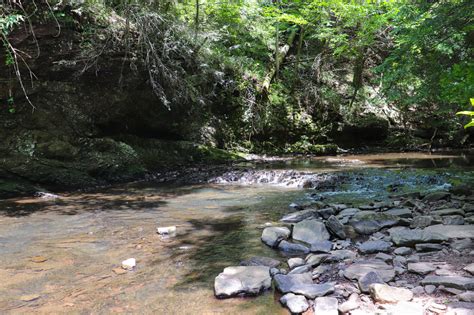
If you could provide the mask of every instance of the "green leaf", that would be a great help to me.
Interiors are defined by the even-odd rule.
[[[461,112],[457,112],[456,115],[463,115],[474,116],[474,111],[459,111]]]
[[[470,127],[473,127],[474,125],[474,120],[472,120],[472,121],[464,126],[465,130],[466,129]]]
[[[470,98],[470,102],[473,107],[474,107],[474,98]]]

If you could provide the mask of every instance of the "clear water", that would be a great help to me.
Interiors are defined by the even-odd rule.
[[[390,193],[414,190],[434,190],[448,187],[450,183],[470,182],[473,177],[471,158],[463,155],[384,154],[372,155],[274,161],[270,163],[251,163],[242,166],[257,171],[293,169],[314,174],[333,171],[347,178],[334,189],[318,190],[259,183],[213,184],[174,187],[148,183],[122,185],[88,193],[74,193],[62,194],[60,199],[23,198],[0,201],[0,313],[109,313],[208,314],[286,314],[285,310],[278,305],[278,295],[268,293],[256,298],[215,299],[212,290],[214,277],[226,266],[238,264],[241,260],[256,255],[273,257],[285,261],[279,254],[260,243],[261,225],[276,220],[289,211],[288,204],[295,201],[304,202],[311,193],[323,194],[329,201],[341,201],[355,204],[386,198]],[[121,261],[132,257],[137,259],[137,270],[120,276],[111,270],[120,266]],[[177,225],[178,236],[163,240],[156,233],[157,226]],[[31,260],[37,255],[48,259],[39,263]]]

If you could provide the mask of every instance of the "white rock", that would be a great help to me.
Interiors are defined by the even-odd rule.
[[[176,226],[169,226],[167,227],[158,227],[157,229],[157,233],[161,235],[168,235],[175,234],[177,229]]]
[[[122,262],[122,268],[126,270],[133,270],[136,266],[136,259],[134,258],[130,258],[123,261]]]

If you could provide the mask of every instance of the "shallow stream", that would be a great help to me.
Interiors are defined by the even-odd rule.
[[[261,226],[266,222],[278,221],[282,215],[290,211],[288,204],[308,202],[311,193],[324,198],[324,202],[342,202],[355,205],[388,198],[389,194],[447,189],[452,184],[473,182],[474,176],[474,158],[469,155],[431,155],[410,153],[328,157],[320,158],[278,159],[267,162],[241,163],[240,169],[212,178],[208,184],[180,186],[150,182],[132,183],[86,193],[76,192],[60,194],[60,198],[23,198],[0,201],[0,313],[110,313],[115,312],[169,314],[286,314],[273,293],[268,293],[256,298],[215,299],[213,293],[213,279],[225,266],[238,265],[241,260],[257,255],[273,257],[285,261],[284,256],[260,243]],[[131,257],[137,258],[137,266],[134,271],[123,274],[112,272],[122,261]],[[162,239],[156,232],[156,227],[176,225],[179,231],[176,237]]]

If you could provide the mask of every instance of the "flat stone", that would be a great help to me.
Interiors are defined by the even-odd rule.
[[[370,271],[358,279],[358,283],[360,291],[364,293],[369,293],[370,285],[376,283],[384,283],[384,282],[377,272],[371,271]]]
[[[474,263],[472,263],[468,265],[463,268],[464,270],[469,272],[470,274],[474,275]]]
[[[399,220],[397,217],[383,213],[378,213],[374,211],[360,211],[353,216],[349,223],[355,230],[357,233],[365,235],[372,234],[385,227],[389,227],[397,224]]]
[[[290,235],[291,233],[289,229],[285,227],[268,227],[263,230],[262,234],[261,239],[265,244],[271,247],[277,247],[280,241],[287,239]]]
[[[410,255],[412,251],[412,249],[408,247],[399,247],[395,249],[394,252],[397,255],[401,255],[403,256]]]
[[[314,253],[329,253],[331,250],[333,245],[332,242],[328,241],[317,241],[312,243],[311,244],[310,251]]]
[[[285,293],[290,293],[292,288],[292,287],[301,285],[306,284],[313,284],[312,277],[311,273],[306,273],[302,274],[298,274],[286,275],[281,274],[275,275],[274,279],[275,281],[276,287],[280,292]]]
[[[311,254],[305,259],[306,261],[306,263],[311,265],[314,267],[316,267],[317,266],[323,262],[327,261],[325,260],[331,255],[325,254],[320,254],[314,255],[316,254]]]
[[[435,276],[431,275],[425,277],[420,283],[423,285],[427,285],[429,284],[437,286],[442,285],[446,287],[458,289],[463,290],[474,290],[474,278],[469,277],[455,276]]]
[[[448,215],[450,216],[446,216],[442,217],[442,221],[444,225],[464,225],[465,223],[464,217],[460,215]]]
[[[319,297],[315,300],[314,307],[314,314],[321,315],[338,315],[338,301],[336,298],[332,297]]]
[[[285,240],[284,240],[279,243],[278,248],[280,250],[289,254],[305,254],[309,253],[309,248],[305,246],[304,245],[291,243]]]
[[[375,283],[370,286],[370,293],[372,297],[376,302],[383,303],[395,303],[405,301],[409,301],[413,299],[413,293],[408,289],[404,288],[392,287],[388,285],[384,284]]]
[[[416,273],[421,275],[425,275],[436,270],[436,267],[433,265],[429,263],[423,262],[419,262],[421,263],[409,263],[408,266],[408,271],[411,272]]]
[[[271,287],[271,279],[269,269],[271,268],[264,266],[234,266],[225,268],[223,272],[218,275],[215,279],[214,286],[216,298],[226,298],[238,295],[256,295]]]
[[[331,251],[329,256],[325,258],[325,262],[331,263],[338,262],[346,260],[352,260],[356,258],[358,255],[354,252],[350,250],[333,250],[335,251]]]
[[[418,252],[424,252],[439,251],[443,249],[443,246],[439,244],[427,243],[423,244],[416,244],[415,247]]]
[[[412,218],[412,212],[410,209],[406,208],[398,208],[394,209],[391,209],[384,212],[386,214],[387,214],[402,218]]]
[[[116,267],[118,268],[113,268],[112,270],[115,274],[120,275],[128,273],[126,272],[128,271],[120,267]]]
[[[462,209],[450,208],[446,208],[448,209],[443,209],[439,210],[431,211],[431,214],[435,216],[442,216],[455,215],[459,215],[464,216],[465,214],[463,210]]]
[[[288,262],[287,262],[290,269],[292,269],[299,266],[305,265],[305,260],[301,258],[297,257],[293,258],[288,259]]]
[[[259,256],[255,256],[240,262],[241,267],[242,266],[266,266],[272,268],[278,267],[280,265],[280,261],[279,260],[268,257]]]
[[[390,255],[383,253],[378,253],[375,257],[375,259],[381,260],[387,263],[388,262],[392,261],[393,257]]]
[[[474,302],[474,291],[466,291],[456,296],[458,297],[460,301],[469,302]]]
[[[281,222],[290,223],[297,223],[306,219],[317,218],[319,218],[318,209],[306,209],[308,210],[304,210],[291,213],[286,215],[280,220]]]
[[[330,265],[326,264],[322,265],[320,265],[314,269],[313,268],[312,275],[313,279],[317,278],[321,275],[327,272],[332,270],[334,268]]]
[[[449,192],[439,191],[441,192],[436,192],[430,193],[424,196],[422,200],[426,202],[433,202],[445,199],[449,199],[451,195]]]
[[[413,228],[424,228],[434,224],[433,221],[434,221],[432,216],[416,216],[412,221],[410,224],[410,227]]]
[[[322,222],[315,220],[305,220],[295,224],[293,228],[293,239],[304,242],[310,244],[317,241],[329,240],[330,236],[325,226]]]
[[[349,208],[342,210],[337,216],[338,218],[347,217],[351,217],[355,215],[357,213],[361,211],[360,209],[356,208]]]
[[[312,267],[311,265],[303,265],[301,266],[295,267],[295,268],[291,270],[288,274],[297,274],[306,273],[310,271],[311,271]]]
[[[333,215],[327,219],[326,226],[330,233],[331,233],[335,236],[341,239],[345,239],[346,238],[346,234],[344,230],[344,227],[340,221]]]
[[[313,299],[317,297],[324,296],[333,292],[334,292],[334,285],[329,283],[325,283],[321,284],[305,284],[297,285],[292,287],[291,290],[293,293],[303,295],[307,298],[309,299]]]
[[[412,230],[408,228],[401,227],[390,229],[389,231],[392,242],[399,246],[412,246],[419,243],[432,243],[441,242],[447,240],[448,238],[442,234],[434,232],[428,229],[434,226],[432,226],[423,230],[417,229]],[[442,225],[440,226],[447,227]]]
[[[420,295],[425,293],[424,288],[421,286],[417,286],[411,289],[411,290],[414,295]]]
[[[391,243],[386,241],[378,240],[376,241],[367,241],[363,243],[358,246],[359,251],[364,254],[369,254],[381,252],[386,252],[390,251],[391,247]]]
[[[456,250],[461,251],[468,249],[473,249],[474,247],[474,243],[471,239],[467,238],[463,239],[456,239],[452,241],[450,245],[451,247],[452,248]]]
[[[367,273],[373,271],[377,273],[381,277],[384,282],[388,282],[392,280],[395,276],[395,272],[392,266],[385,263],[379,260],[364,260],[366,261],[361,261],[353,263],[349,267],[344,270],[344,276],[351,280],[357,280],[362,277]]]
[[[287,293],[280,298],[280,302],[289,309],[292,314],[299,314],[305,312],[309,307],[308,301],[305,297],[300,295],[296,295],[292,293]]]
[[[432,233],[436,233],[441,235],[446,238],[474,238],[474,230],[473,226],[469,225],[445,225],[439,224],[441,225],[434,225],[426,228],[425,231]]]

